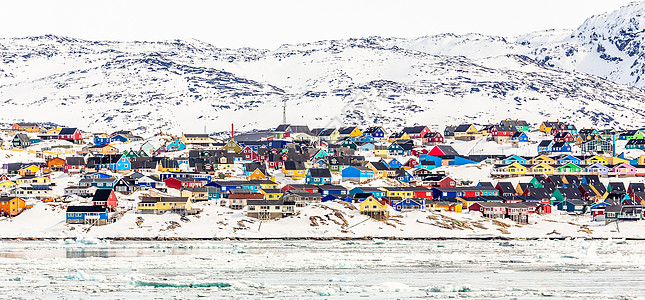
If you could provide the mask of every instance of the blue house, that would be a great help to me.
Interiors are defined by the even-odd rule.
[[[314,161],[313,166],[319,168],[329,168],[329,165],[327,161],[323,159],[318,159]]]
[[[377,187],[356,187],[352,189],[349,192],[350,195],[353,196],[357,194],[370,194],[376,198],[379,199],[386,196],[387,192]]]
[[[571,163],[576,165],[580,165],[581,164],[581,160],[578,158],[572,155],[568,155],[564,157],[558,160],[557,159],[557,163],[561,165],[565,165]]]
[[[329,154],[324,149],[320,149],[313,157],[315,159],[321,159],[329,156]]]
[[[357,166],[349,166],[341,171],[342,181],[364,182],[374,177],[374,173],[373,170],[365,167]]]
[[[511,141],[514,142],[520,143],[529,142],[529,139],[527,134],[523,131],[516,131],[511,138]]]
[[[345,187],[337,185],[320,185],[319,187],[319,191],[323,197],[329,195],[340,196],[345,197],[348,193],[347,189]]]
[[[570,146],[569,143],[565,142],[556,142],[551,145],[551,152],[569,153],[572,151]]]
[[[128,158],[124,155],[122,155],[115,165],[115,166],[114,170],[119,171],[127,171],[131,170],[131,163]]]
[[[462,165],[473,164],[477,164],[478,162],[459,156],[455,156],[453,160],[449,162],[449,165],[459,166]]]
[[[327,168],[311,168],[307,170],[306,179],[307,180],[305,180],[307,184],[313,184],[317,185],[324,184],[330,184],[331,182],[331,173],[329,169]]]
[[[372,143],[366,143],[358,147],[358,149],[359,151],[372,152],[375,150],[375,145]]]
[[[333,195],[327,195],[321,198],[321,202],[325,202],[338,200],[339,198]]]
[[[391,169],[396,169],[402,167],[402,164],[396,159],[394,158],[389,161],[382,160],[383,163]]]
[[[404,155],[405,151],[402,146],[401,146],[396,142],[392,142],[388,147],[388,153],[391,155]]]
[[[84,224],[101,225],[105,225],[109,223],[109,211],[107,207],[97,206],[68,206],[66,212],[66,223],[71,224]]]
[[[521,165],[525,165],[527,164],[527,160],[524,158],[520,156],[516,155],[513,155],[503,160],[503,164],[508,165],[516,162]]]
[[[110,136],[106,135],[96,135],[94,138],[94,144],[97,145],[106,145],[110,144],[112,140]]]
[[[370,127],[366,128],[368,129],[363,130],[363,134],[375,138],[384,138],[385,136],[385,132],[382,128],[382,127],[377,126],[374,126]]]
[[[375,143],[376,141],[377,140],[373,137],[368,135],[364,135],[357,137],[353,138],[353,141],[357,143]]]
[[[173,142],[166,146],[165,150],[168,151],[175,151],[184,150],[186,149],[186,145],[179,139],[175,139]]]
[[[538,152],[550,152],[552,151],[551,148],[553,144],[553,141],[549,140],[543,140],[538,144],[537,149]]]
[[[401,212],[404,211],[425,210],[426,208],[425,199],[421,198],[415,199],[405,198],[407,199],[400,199],[392,200],[391,206],[397,211]]]
[[[93,178],[102,179],[111,178],[112,176],[108,174],[101,172],[98,172],[94,173],[90,173],[82,175],[82,178]]]
[[[584,201],[578,200],[565,200],[555,204],[558,209],[558,210],[565,211],[570,212],[568,213],[582,214],[586,211],[585,210],[586,205]]]

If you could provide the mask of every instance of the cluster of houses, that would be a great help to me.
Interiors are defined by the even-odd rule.
[[[88,135],[75,128],[55,128],[44,130],[34,123],[16,123],[11,128],[15,133],[13,147],[24,148],[45,139],[57,139],[88,144],[73,155],[50,157],[40,163],[10,163],[2,165],[0,184],[0,213],[14,216],[28,207],[23,199],[50,200],[65,196],[92,197],[90,206],[68,206],[67,223],[104,225],[115,221],[118,211],[118,195],[155,189],[140,198],[135,208],[142,214],[176,213],[183,215],[200,213],[193,204],[205,200],[236,210],[245,210],[249,217],[267,220],[293,215],[301,206],[328,201],[342,201],[356,204],[362,213],[377,219],[387,218],[390,210],[403,212],[416,210],[457,212],[478,211],[490,218],[508,218],[524,224],[532,213],[550,213],[553,208],[573,213],[591,213],[594,217],[621,218],[621,212],[615,212],[616,206],[632,208],[642,205],[640,191],[635,183],[621,189],[615,183],[602,187],[598,178],[645,176],[645,154],[634,160],[607,154],[614,151],[613,140],[641,141],[644,135],[640,130],[620,132],[583,129],[578,131],[574,125],[561,122],[543,122],[537,130],[552,138],[536,157],[460,154],[445,139],[466,140],[488,138],[499,143],[528,143],[529,124],[525,121],[508,119],[479,129],[473,123],[446,127],[443,134],[426,126],[411,126],[389,133],[382,127],[309,128],[303,125],[282,124],[275,129],[238,134],[223,142],[204,134],[183,134],[156,146],[129,131]],[[484,182],[471,186],[448,176],[437,168],[481,163],[492,166],[491,176],[501,179],[517,176],[533,176],[531,181],[514,186],[502,180],[495,185]],[[64,188],[64,195],[53,195],[50,174],[63,171],[79,179],[78,183]],[[564,145],[588,145],[589,155],[553,154]],[[139,145],[120,152],[113,143]],[[275,182],[278,174],[298,184]],[[381,186],[371,187],[373,181],[379,182]],[[29,134],[38,134],[38,138],[29,138]]]

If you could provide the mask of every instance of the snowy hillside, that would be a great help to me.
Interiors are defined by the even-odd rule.
[[[569,120],[583,126],[645,126],[643,103],[645,92],[627,85],[642,86],[639,77],[645,67],[640,48],[642,36],[639,19],[645,4],[636,3],[609,14],[592,17],[574,31],[553,30],[533,33],[511,39],[474,34],[460,35],[446,34],[409,39],[376,37],[285,45],[273,51],[258,49],[223,49],[197,41],[139,42],[100,42],[53,36],[0,39],[0,100],[3,104],[0,122],[28,121],[55,122],[99,132],[125,128],[132,129],[141,134],[162,130],[173,132],[214,132],[228,130],[233,122],[240,130],[271,127],[281,122],[283,101],[287,103],[287,122],[317,126],[339,126],[346,124],[397,126],[416,123],[438,126],[469,121],[482,124],[509,117],[522,118],[534,123],[547,119]]]

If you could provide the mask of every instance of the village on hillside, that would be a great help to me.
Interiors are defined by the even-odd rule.
[[[2,131],[0,158],[0,222],[31,217],[24,212],[44,207],[42,215],[62,211],[59,222],[70,229],[76,227],[114,226],[127,216],[141,227],[148,215],[191,221],[190,217],[198,218],[210,207],[215,207],[228,214],[242,214],[246,219],[267,222],[297,216],[304,210],[329,203],[325,208],[333,211],[334,219],[310,216],[306,226],[316,227],[321,223],[336,222],[345,230],[351,225],[335,207],[353,210],[375,222],[393,225],[404,214],[418,212],[436,212],[448,218],[467,215],[517,224],[530,224],[534,217],[552,214],[580,216],[601,224],[645,219],[645,131],[581,128],[566,122],[546,121],[533,128],[526,121],[506,119],[491,125],[459,124],[436,132],[424,125],[399,128],[393,131],[380,127],[309,128],[305,125],[282,124],[273,129],[239,133],[232,130],[229,137],[222,139],[206,134],[185,133],[180,136],[160,133],[146,139],[126,130],[109,133],[89,133],[77,128],[50,126],[34,123],[16,123]],[[239,221],[236,230],[245,228],[244,222]]]

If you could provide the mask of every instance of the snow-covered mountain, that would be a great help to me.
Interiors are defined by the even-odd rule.
[[[635,3],[608,14],[591,17],[575,30],[551,30],[510,38],[474,34],[462,35],[445,34],[408,39],[375,37],[285,45],[273,51],[261,49],[224,49],[197,41],[139,42],[101,42],[54,36],[0,39],[0,102],[0,122],[27,121],[48,121],[99,131],[128,128],[143,134],[161,130],[175,132],[226,131],[232,122],[241,130],[272,127],[282,121],[283,104],[286,100],[287,122],[317,126],[338,126],[348,124],[396,126],[416,123],[434,125],[440,130],[445,125],[468,121],[483,124],[505,118],[524,118],[534,123],[549,119],[569,120],[585,126],[645,126],[645,93],[640,75],[645,71],[644,51],[641,46],[645,27],[640,22],[645,3]]]

